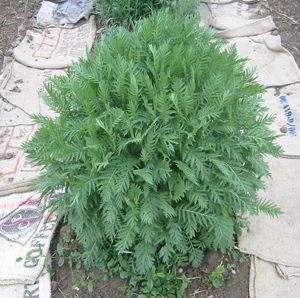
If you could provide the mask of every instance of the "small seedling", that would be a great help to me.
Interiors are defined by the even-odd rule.
[[[51,259],[58,259],[58,266],[61,267],[64,265],[65,261],[66,258],[68,261],[69,266],[72,267],[75,262],[77,269],[81,268],[82,264],[81,253],[78,248],[66,233],[62,242],[57,244],[57,248],[56,250],[58,255],[57,257],[53,256],[52,257],[44,255],[40,245],[39,246],[39,250],[37,255],[33,256],[32,257],[33,252],[31,251],[27,252],[26,256],[25,258],[21,257],[17,258],[15,262],[20,262],[24,260],[33,263],[31,264],[35,264],[37,263],[39,258],[44,258],[44,265],[46,270],[50,275],[51,277],[55,275],[55,269],[50,267]],[[77,249],[69,254],[69,256],[66,256],[65,253],[68,250],[75,247]]]
[[[225,271],[225,269],[224,265],[220,265],[216,270],[212,272],[208,278],[202,280],[202,281],[204,284],[208,284],[210,282],[216,288],[218,288],[224,285],[226,281],[226,287],[230,287],[234,285],[234,283],[230,281],[227,280],[229,279],[227,276],[227,278],[222,275]],[[229,272],[233,272],[235,267],[236,267],[235,264],[229,264],[227,265],[227,269]]]
[[[235,267],[236,269],[236,265],[234,264],[227,264],[227,270],[230,272],[235,272],[234,269]]]
[[[45,256],[42,251],[40,244],[39,246],[39,254],[36,256],[32,256],[32,251],[27,252],[26,256],[25,258],[21,257],[17,258],[16,261],[17,262],[21,262],[24,258],[27,262],[31,262],[33,264],[37,264],[39,258],[41,258],[41,257],[45,259],[44,261],[44,265],[46,269],[46,271],[50,274],[51,278],[55,273],[55,269],[50,267],[50,258],[49,256]],[[41,273],[41,275],[44,275],[46,273]]]
[[[80,281],[76,281],[76,280],[73,276],[72,280],[73,284],[72,289],[75,289],[79,287],[88,287],[88,290],[91,294],[93,291],[93,282],[102,277],[100,276],[95,276],[95,275],[92,271],[86,281],[82,279]]]
[[[182,297],[187,286],[191,282],[184,274],[179,278],[166,266],[162,264],[158,266],[157,270],[153,270],[149,276],[135,275],[131,277],[129,281],[129,285],[123,285],[118,289],[122,291],[126,291],[127,296],[131,298],[133,294],[138,296],[139,298],[156,297],[166,297],[169,295],[176,295],[176,297]]]
[[[233,257],[235,261],[240,261],[238,262],[243,263],[245,258],[245,254],[241,252],[235,250],[231,250],[233,251],[231,252]]]
[[[210,282],[211,282],[214,287],[217,288],[221,287],[224,283],[225,278],[222,275],[223,272],[224,274],[225,269],[223,264],[222,266],[220,266],[214,271],[211,274],[208,278],[202,280],[203,283],[206,284]]]

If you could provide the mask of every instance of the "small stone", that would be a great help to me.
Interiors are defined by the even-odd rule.
[[[280,128],[281,133],[282,132],[283,133],[287,133],[287,127],[283,126]]]
[[[26,30],[23,24],[21,24],[18,28],[18,34],[22,33],[22,32],[26,31]]]
[[[21,42],[19,42],[21,41],[17,39],[15,42],[17,46],[19,46]]]

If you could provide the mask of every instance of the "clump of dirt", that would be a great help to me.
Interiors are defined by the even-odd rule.
[[[30,28],[30,21],[31,17],[37,13],[40,7],[41,0],[1,0],[0,3],[0,70],[2,69],[4,56],[13,56],[13,48],[19,45],[26,33],[26,30]]]

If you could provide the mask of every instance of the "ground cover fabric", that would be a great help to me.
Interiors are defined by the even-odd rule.
[[[281,46],[281,40],[280,36],[269,33],[266,33],[261,35],[228,39],[228,47],[236,44],[237,52],[239,57],[248,57],[250,60],[246,63],[246,67],[250,69],[256,67],[256,71],[255,74],[259,83],[269,87],[282,86],[295,83],[300,82],[300,71],[293,57],[285,48]]]
[[[47,270],[43,270],[41,275],[39,277],[34,284],[24,284],[4,285],[0,286],[1,297],[4,298],[25,297],[26,298],[50,298],[51,296],[51,287],[50,274],[45,271]]]
[[[51,298],[50,275],[44,270],[44,258],[39,257],[39,244],[44,256],[48,253],[51,239],[56,226],[56,215],[52,215],[47,223],[43,223],[48,214],[42,212],[49,199],[44,199],[40,205],[36,205],[40,195],[29,191],[29,187],[33,179],[37,178],[42,168],[34,165],[20,149],[21,144],[31,139],[38,128],[28,116],[39,113],[51,117],[57,116],[44,103],[39,93],[45,91],[44,84],[48,82],[50,76],[66,74],[64,68],[86,55],[86,50],[90,49],[94,41],[96,29],[95,19],[93,15],[85,24],[74,29],[54,28],[28,30],[25,37],[18,47],[14,49],[14,56],[16,60],[6,59],[0,75],[0,249],[0,298],[22,297]],[[33,264],[25,259],[28,251],[32,251],[32,256],[37,257],[37,263]],[[20,257],[24,258],[20,263],[15,261]]]
[[[268,189],[264,192],[259,193],[260,197],[270,199],[276,203],[281,209],[285,213],[278,218],[273,219],[263,214],[250,218],[250,233],[244,232],[242,236],[238,238],[238,243],[240,251],[254,256],[251,266],[250,283],[250,298],[268,298],[297,297],[300,289],[300,228],[299,211],[300,207],[299,192],[299,179],[300,159],[286,158],[275,159],[270,157],[268,160],[272,177],[266,181]]]
[[[269,164],[272,178],[266,180],[267,190],[259,192],[260,197],[272,200],[283,210],[284,214],[277,219],[272,219],[266,215],[262,214],[258,217],[250,217],[250,235],[246,232],[238,239],[238,243],[240,251],[251,254],[252,258],[249,285],[250,298],[269,298],[298,297],[300,288],[300,222],[299,213],[300,205],[298,179],[300,172],[300,148],[299,144],[300,102],[300,74],[299,69],[293,57],[281,44],[281,37],[271,32],[276,28],[270,16],[265,18],[254,15],[259,7],[258,1],[244,1],[216,0],[210,5],[199,7],[202,18],[202,24],[213,27],[218,30],[217,37],[227,38],[229,47],[236,44],[238,57],[250,57],[245,67],[250,68],[256,67],[257,81],[267,87],[267,92],[262,96],[265,100],[264,105],[269,108],[269,113],[274,116],[275,121],[270,128],[280,137],[276,142],[282,146],[284,151],[280,159],[270,158],[266,159]]]
[[[1,97],[0,106],[0,165],[1,169],[0,184],[0,196],[18,192],[19,193],[28,191],[29,186],[32,180],[38,177],[40,171],[40,167],[35,167],[20,149],[22,143],[29,140],[34,134],[38,127],[34,125],[29,115],[41,113],[40,114],[50,117],[55,117],[55,113],[45,104],[40,94],[45,92],[44,84],[49,82],[49,77],[64,75],[65,71],[62,69],[46,69],[44,70],[31,68],[23,65],[15,61],[12,61],[6,65],[5,71],[6,75],[0,86],[0,93]]]
[[[300,205],[298,185],[299,185],[299,178],[300,160],[296,159],[282,158],[278,159],[274,158],[268,158],[267,161],[269,165],[272,178],[266,179],[267,191],[261,191],[258,193],[259,197],[270,199],[281,208],[284,213],[278,218],[273,219],[264,214],[251,218],[250,233],[244,233],[239,239],[239,246],[240,250],[246,253],[251,254],[270,262],[287,266],[300,267],[300,224],[299,215]]]
[[[300,103],[299,99],[300,89],[300,84],[299,83],[281,87],[273,88],[268,88],[266,93],[262,96],[265,100],[265,104],[269,109],[269,113],[275,117],[275,121],[270,127],[276,134],[282,136],[275,142],[281,145],[284,151],[283,155],[287,157],[300,157]]]
[[[0,127],[5,127],[16,126],[26,124],[24,125],[29,125],[33,124],[33,122],[30,118],[28,114],[18,107],[11,104],[4,99],[0,98]]]
[[[33,285],[37,280],[44,266],[44,258],[39,256],[39,247],[42,251],[43,255],[47,255],[51,239],[56,226],[56,216],[55,214],[50,217],[46,224],[44,224],[48,214],[41,211],[48,205],[49,198],[43,199],[41,203],[37,205],[39,198],[39,194],[31,192],[30,193],[16,194],[0,198],[0,244],[1,248],[0,253],[0,285],[21,284],[29,284]],[[26,257],[26,252],[32,251],[32,257],[37,257],[37,262],[34,264],[24,258],[20,263],[15,260],[20,257]]]
[[[235,0],[209,0],[205,1],[202,2],[204,2],[218,4],[225,4],[237,1]],[[258,0],[243,0],[239,2],[250,3],[255,3],[260,1]]]
[[[41,169],[40,167],[35,166],[26,156],[24,152],[19,149],[22,143],[31,139],[37,129],[37,124],[31,125],[22,125],[10,127],[0,127],[0,167],[1,171],[0,180],[0,197],[13,193],[20,193],[28,191],[29,186],[31,181],[37,178]]]
[[[46,93],[44,86],[44,84],[49,83],[49,77],[52,77],[61,75],[65,75],[64,69],[37,69],[28,67],[16,61],[12,61],[8,66],[10,69],[10,75],[0,87],[0,95],[8,102],[14,106],[17,107],[28,115],[36,114],[40,113],[45,116],[54,117],[55,115],[44,102],[39,93]],[[27,124],[26,122],[21,124]]]
[[[257,35],[265,33],[275,29],[276,27],[270,15],[264,18],[258,15],[260,8],[260,4],[251,5],[241,2],[234,2],[226,5],[218,4],[213,4],[209,5],[203,4],[199,6],[201,20],[200,25],[213,27],[218,30],[217,37],[232,38],[237,37]]]
[[[48,69],[66,68],[67,66],[72,64],[72,61],[78,61],[79,58],[86,57],[86,49],[90,50],[95,38],[96,30],[95,17],[91,16],[88,22],[81,26],[73,29],[55,28],[40,29],[28,30],[20,45],[14,49],[14,56],[17,61],[22,64],[33,68]]]
[[[249,278],[250,286],[249,284],[250,292],[250,298],[282,298],[295,297],[295,298],[299,296],[300,288],[299,277],[291,277],[288,279],[286,279],[279,277],[275,264],[260,259],[254,256],[251,263],[250,280]]]

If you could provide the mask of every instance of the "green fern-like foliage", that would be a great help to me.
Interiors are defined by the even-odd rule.
[[[129,27],[132,26],[132,22],[137,20],[150,14],[152,10],[160,9],[164,7],[164,0],[104,0],[96,0],[95,3],[95,13],[100,15],[104,19],[110,23],[117,24]]]
[[[154,11],[161,9],[167,9],[179,12],[182,16],[186,16],[187,14],[194,13],[197,8],[200,4],[202,0],[95,0],[95,13],[99,15],[107,22],[114,25],[121,25],[130,28],[134,27],[134,22],[140,19],[149,15]]]
[[[140,274],[145,274],[154,268],[157,260],[168,265],[192,263],[195,267],[200,266],[205,249],[224,250],[234,245],[235,228],[241,221],[236,219],[236,213],[257,215],[260,211],[275,217],[281,210],[271,202],[257,197],[257,191],[266,187],[260,178],[269,176],[268,167],[262,158],[267,154],[278,157],[281,151],[274,143],[275,137],[268,127],[273,119],[266,115],[266,109],[261,106],[264,88],[255,81],[252,70],[244,70],[245,59],[238,59],[235,47],[224,50],[225,41],[219,40],[212,42],[215,32],[209,29],[199,28],[197,17],[189,16],[183,22],[180,16],[161,11],[137,23],[133,33],[120,26],[116,34],[107,36],[95,47],[93,53],[68,69],[67,77],[56,77],[46,86],[47,94],[44,99],[51,109],[60,115],[54,119],[36,115],[31,117],[41,126],[33,139],[23,145],[23,150],[39,165],[45,168],[35,183],[43,197],[54,194],[59,188],[65,191],[53,199],[50,208],[66,219],[76,233],[78,240],[85,248],[84,257],[86,266],[101,266],[110,251],[121,254],[130,252],[135,260],[135,266]]]

